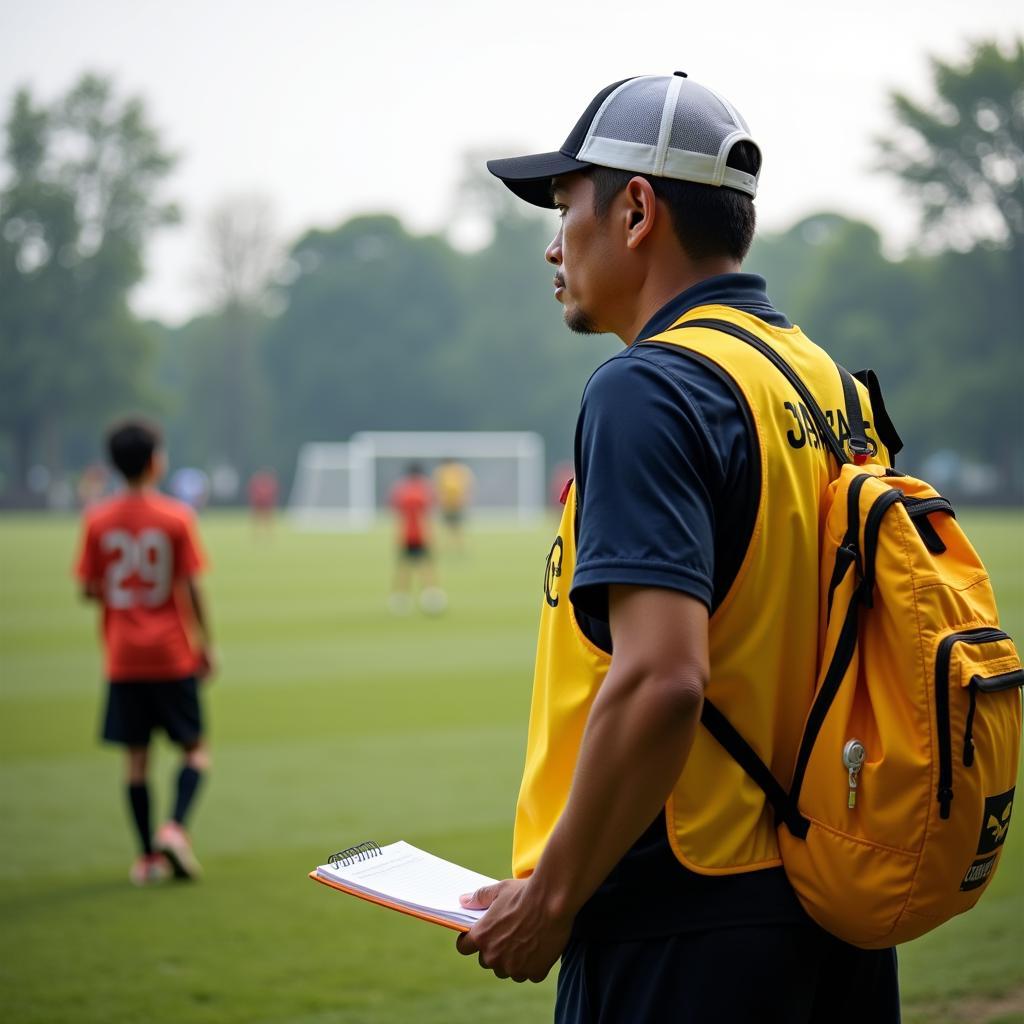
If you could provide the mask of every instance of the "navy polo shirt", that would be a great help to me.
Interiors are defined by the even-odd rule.
[[[701,601],[713,612],[728,590],[743,559],[754,525],[761,487],[758,447],[749,408],[734,382],[713,362],[674,346],[643,341],[667,329],[691,308],[712,304],[733,306],[776,326],[790,327],[788,320],[771,306],[761,276],[736,272],[704,280],[670,301],[645,324],[636,341],[597,368],[585,388],[576,432],[575,463],[578,512],[577,560],[570,597],[582,629],[601,649],[611,652],[607,592],[610,583],[677,589]],[[804,915],[781,868],[721,876],[699,875],[681,866],[669,847],[663,818],[660,814],[583,908],[576,922],[577,932],[628,939],[720,926],[804,920]]]

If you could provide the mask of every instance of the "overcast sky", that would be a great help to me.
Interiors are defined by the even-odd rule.
[[[187,222],[162,233],[148,251],[149,276],[134,298],[137,310],[178,322],[201,302],[196,283],[202,218],[216,202],[234,194],[262,194],[272,201],[283,237],[291,239],[307,225],[334,226],[357,211],[394,211],[415,231],[441,230],[452,215],[462,155],[469,150],[499,154],[557,149],[594,94],[611,80],[680,69],[727,96],[742,111],[766,157],[757,205],[762,226],[781,229],[803,214],[826,208],[863,216],[880,226],[893,248],[908,238],[914,222],[896,187],[871,171],[873,138],[889,125],[886,92],[895,87],[920,97],[928,95],[928,54],[959,59],[972,38],[1012,39],[1024,32],[1024,6],[1017,0],[867,0],[841,5],[815,0],[698,4],[677,0],[520,0],[515,4],[468,0],[355,2],[331,0],[0,0],[0,94],[5,110],[15,87],[28,83],[38,99],[53,99],[87,68],[114,75],[120,93],[142,94],[166,144],[182,156],[165,193],[182,204]]]

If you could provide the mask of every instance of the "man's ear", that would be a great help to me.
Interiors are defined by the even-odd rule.
[[[657,214],[656,198],[651,183],[644,178],[638,176],[631,179],[623,191],[623,199],[625,206],[627,229],[626,243],[628,248],[636,248],[649,234],[654,226]]]

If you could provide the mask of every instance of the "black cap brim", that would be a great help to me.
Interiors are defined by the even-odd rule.
[[[518,197],[538,207],[553,209],[554,205],[551,195],[551,178],[589,168],[591,164],[577,160],[559,151],[546,153],[510,158],[489,160],[486,165],[488,170],[497,177]]]

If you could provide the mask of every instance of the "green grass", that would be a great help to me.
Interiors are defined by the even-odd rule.
[[[548,530],[475,534],[469,557],[443,559],[442,569],[453,607],[442,619],[394,619],[385,611],[392,548],[390,533],[323,535],[280,530],[266,543],[254,538],[243,519],[225,515],[204,518],[203,535],[213,560],[208,589],[221,660],[221,674],[206,694],[215,765],[194,817],[195,844],[208,874],[202,884],[135,891],[125,879],[134,848],[122,802],[120,756],[94,739],[103,690],[94,613],[75,599],[69,573],[77,527],[66,518],[0,518],[0,1019],[11,1022],[206,1022],[337,1024],[352,1022],[514,1022],[550,1019],[554,983],[520,986],[499,982],[453,950],[454,934],[333,894],[304,878],[333,849],[368,838],[386,842],[402,838],[498,877],[508,871],[512,814],[523,752],[537,614]],[[1021,992],[1024,848],[1019,824],[1008,840],[1002,869],[977,910],[900,951],[907,1021],[1022,1020],[997,999]],[[964,517],[993,571],[1006,626],[1024,637],[1024,568],[1020,516],[976,513]],[[171,749],[159,745],[155,777],[160,807],[167,805],[175,760]],[[958,1010],[969,999],[993,1013],[965,1018]]]

